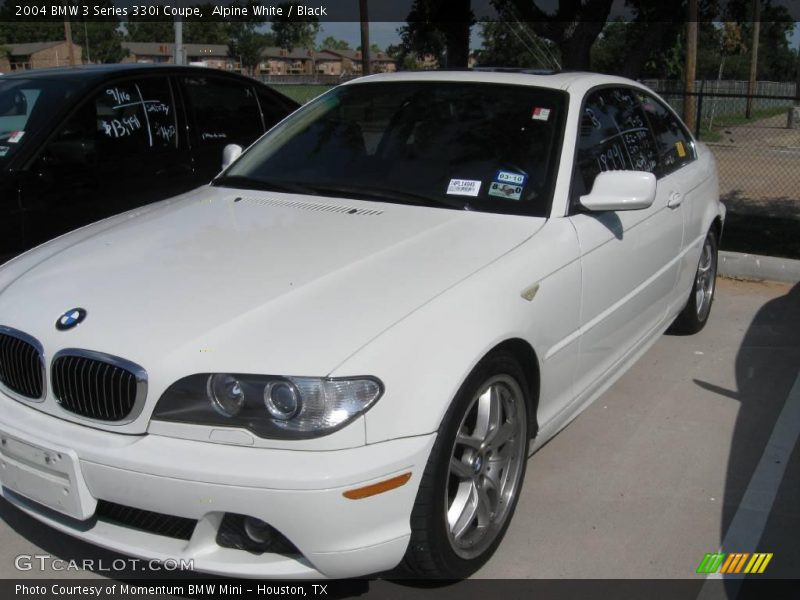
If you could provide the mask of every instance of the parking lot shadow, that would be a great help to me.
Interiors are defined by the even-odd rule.
[[[728,461],[720,533],[723,553],[774,553],[765,574],[756,577],[795,578],[800,572],[800,545],[796,542],[800,529],[800,455],[795,444],[779,452],[781,441],[772,435],[797,379],[800,362],[800,284],[796,284],[787,294],[763,304],[748,326],[737,352],[735,367],[736,389],[728,390],[700,380],[694,382],[703,388],[739,402]],[[741,580],[725,580],[727,596],[732,600],[739,592]],[[752,547],[739,547],[745,540],[751,540]],[[779,428],[786,431],[785,423]]]

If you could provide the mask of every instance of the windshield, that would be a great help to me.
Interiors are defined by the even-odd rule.
[[[533,87],[464,82],[385,82],[339,86],[298,111],[264,137],[215,182],[219,185],[288,191],[504,213],[545,216],[549,213],[555,169],[560,149],[565,93]]]
[[[42,127],[61,107],[69,95],[73,86],[67,83],[34,79],[0,78],[0,165],[6,162],[19,151],[38,129]]]

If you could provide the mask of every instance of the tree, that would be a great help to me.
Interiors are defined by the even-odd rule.
[[[518,21],[529,22],[531,27],[536,34],[550,41],[561,50],[562,67],[566,69],[587,70],[590,66],[590,52],[593,44],[602,30],[610,12],[613,0],[559,0],[555,13],[548,13],[538,6],[536,0],[491,0],[502,20],[513,22]]]
[[[127,23],[127,40],[133,42],[171,42],[174,38],[174,23],[170,21],[156,20],[159,18],[141,17],[130,17]]]
[[[349,50],[350,48],[348,41],[338,39],[332,36],[327,36],[322,42],[319,47],[320,50],[324,49],[339,50]]]
[[[370,54],[374,56],[375,54],[379,53],[383,53],[383,51],[377,43],[373,43],[371,44],[370,45]],[[360,52],[362,48],[360,45],[355,49],[359,52]]]
[[[401,40],[401,51],[399,57],[401,64],[415,64],[431,56],[439,65],[451,68],[466,67],[468,63],[470,30],[475,21],[470,6],[470,0],[453,0],[447,3],[437,0],[415,0],[407,18],[407,24],[398,30]]]
[[[123,35],[116,17],[108,17],[107,20],[97,21],[79,21],[73,22],[72,31],[73,42],[83,48],[83,62],[102,63],[115,63],[119,62],[128,55],[128,51],[122,47]]]
[[[115,16],[101,17],[95,17],[91,20],[85,19],[82,15],[72,19],[72,41],[83,49],[83,62],[104,63],[115,63],[120,61],[129,54],[122,46],[124,36],[119,19]],[[93,0],[93,6],[101,8],[110,8],[114,6],[112,0]]]
[[[283,16],[279,17],[275,17],[272,23],[272,31],[275,37],[275,41],[277,45],[290,51],[297,47],[301,48],[310,49],[315,47],[316,37],[320,29],[319,19],[315,17],[307,17],[308,21],[296,21],[288,17],[290,2],[277,5],[283,8]],[[292,14],[296,15],[297,11],[293,9]]]
[[[760,32],[758,50],[758,79],[777,81],[791,81],[795,80],[796,56],[789,46],[789,39],[795,28],[795,23],[788,9],[784,6],[774,4],[768,0],[762,0],[760,11]],[[747,44],[752,38],[752,0],[728,0],[722,16],[724,21],[735,22],[739,27],[743,44]],[[725,63],[725,69],[729,77],[737,79],[747,79],[749,75],[750,52],[741,51],[727,56]]]
[[[64,27],[63,22],[40,19],[27,21],[18,21],[14,15],[14,7],[12,2],[5,2],[0,5],[0,44],[11,44],[35,42],[64,40]],[[49,12],[49,6],[53,3],[46,0],[30,0],[25,4],[41,6]]]
[[[208,19],[184,21],[183,32],[184,43],[207,44],[227,44],[229,36],[228,25],[226,22],[216,21]],[[210,15],[212,8],[201,8],[204,15]]]
[[[258,32],[256,22],[234,21],[229,24],[229,38],[228,47],[230,56],[239,60],[243,69],[252,75],[256,74],[257,68],[262,60],[262,53],[265,48],[275,44],[274,34]]]
[[[501,21],[481,22],[482,46],[478,53],[479,64],[485,66],[497,66],[527,68],[553,68],[555,56],[559,53],[548,42],[538,37],[530,29],[528,23]]]

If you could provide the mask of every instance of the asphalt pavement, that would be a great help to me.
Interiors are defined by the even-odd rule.
[[[762,577],[800,578],[800,454],[796,444],[800,398],[800,284],[720,280],[710,321],[704,331],[694,336],[663,336],[628,373],[562,432],[530,458],[523,492],[512,524],[496,555],[476,575],[476,579],[563,578],[706,579],[695,572],[707,553],[766,552],[774,555]],[[111,563],[120,556],[52,531],[0,499],[0,578],[104,578],[113,574],[78,570],[16,569],[18,555],[46,554],[68,560]],[[357,594],[379,597],[415,597],[414,589],[397,582],[374,580],[363,584]],[[118,578],[137,574],[125,572],[112,575]]]

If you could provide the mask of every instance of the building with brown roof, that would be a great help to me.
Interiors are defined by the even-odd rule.
[[[8,56],[0,56],[0,73],[4,73],[17,70],[66,66],[70,65],[70,45],[72,52],[73,60],[76,65],[82,63],[82,47],[73,43],[68,44],[64,40],[58,41],[12,44],[3,45],[8,51]]]
[[[183,45],[184,64],[190,64],[223,70],[236,71],[240,70],[239,60],[229,55],[228,46],[223,44],[195,44],[189,43]],[[163,42],[122,42],[123,48],[128,50],[129,54],[122,62],[164,64],[171,64],[175,63],[174,54],[174,44]]]

